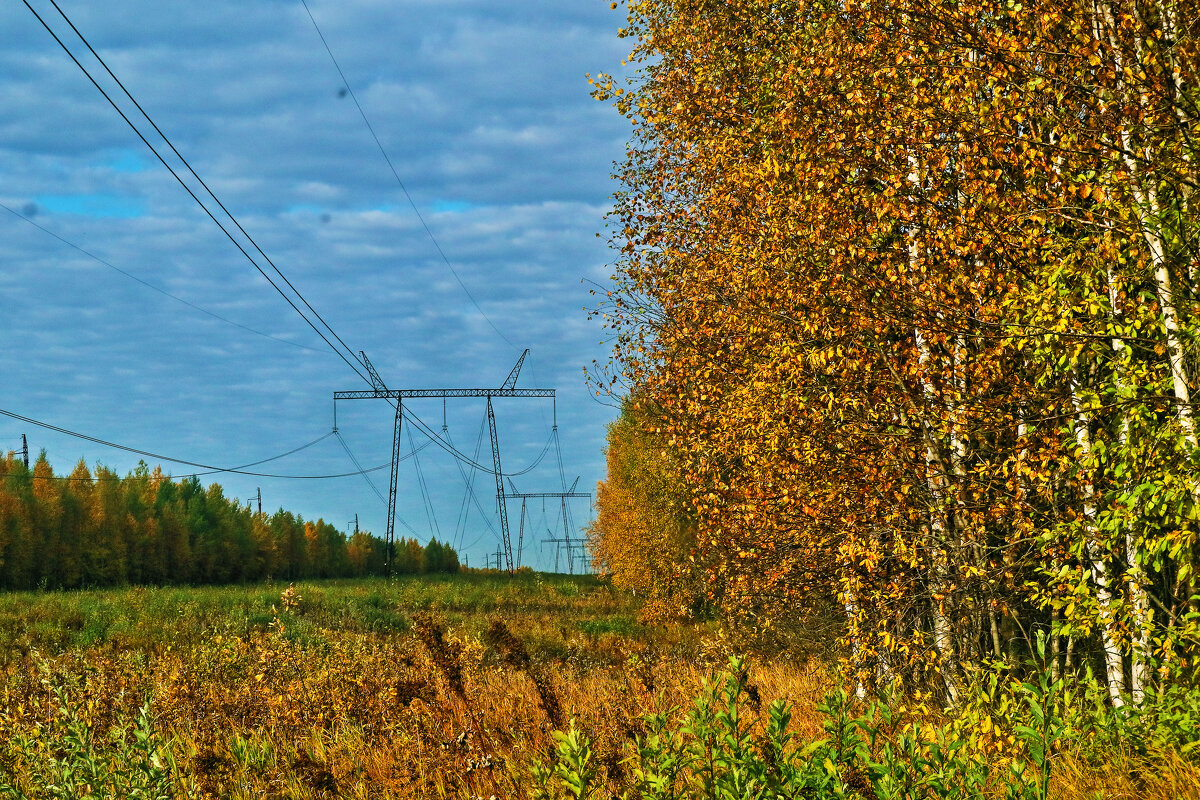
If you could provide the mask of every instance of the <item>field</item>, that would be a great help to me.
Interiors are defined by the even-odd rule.
[[[733,729],[745,731],[744,752],[728,762],[813,769],[804,781],[827,781],[830,795],[886,796],[866,750],[854,753],[854,734],[904,746],[915,782],[907,797],[955,796],[937,791],[931,772],[958,764],[928,748],[940,731],[962,734],[961,722],[925,712],[928,735],[911,736],[899,719],[866,721],[861,708],[839,710],[822,699],[841,688],[833,654],[805,655],[795,650],[751,657],[749,669],[704,688],[736,649],[715,624],[640,626],[635,601],[593,577],[468,575],[440,579],[358,580],[210,588],[147,588],[67,593],[0,594],[0,797],[548,797],[693,796],[687,789],[657,795],[648,790],[647,765],[663,765],[646,742],[671,740],[671,722],[706,692],[742,716]],[[1057,741],[1052,796],[1195,796],[1196,767],[1162,749],[1099,759]],[[990,770],[984,793],[1003,797],[1006,780],[994,777],[1012,764],[1038,764],[1017,739],[969,768]],[[772,755],[772,703],[781,698],[792,704],[788,733]],[[692,713],[687,736],[705,738],[701,724],[720,729],[722,717]],[[974,740],[984,754],[1000,736]],[[831,736],[839,741],[819,747],[808,743]],[[681,774],[677,786],[699,786]],[[572,775],[589,785],[572,790]]]
[[[114,727],[132,729],[147,699],[154,740],[173,760],[176,791],[210,797],[358,797],[521,796],[529,764],[547,752],[551,730],[575,719],[592,734],[599,762],[619,772],[623,746],[643,713],[658,705],[684,702],[723,654],[698,627],[640,628],[632,601],[589,577],[494,577],[471,575],[444,579],[368,580],[207,588],[142,588],[72,593],[0,594],[0,743],[9,770],[30,782],[47,779],[31,759],[66,735],[74,719],[87,724],[97,754],[111,754],[104,733]],[[820,668],[765,670],[760,679],[764,693],[815,703],[826,678]],[[32,738],[25,754],[12,744],[19,733]],[[542,698],[560,706],[553,722]]]

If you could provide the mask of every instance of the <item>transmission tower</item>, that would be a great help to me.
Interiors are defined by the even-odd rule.
[[[22,450],[21,450],[24,467],[28,470],[29,466],[29,460],[28,445],[26,435],[22,433],[21,437],[22,441]]]
[[[502,551],[498,548],[494,555],[494,561],[493,558],[493,554],[485,554],[485,569],[494,568],[498,570],[502,569]]]
[[[525,493],[519,491],[510,477],[509,482],[511,490],[508,494],[509,497],[521,499],[521,510],[517,550],[517,563],[520,563],[523,544],[523,534],[526,516],[527,501],[531,499],[560,499],[565,538],[569,542],[571,538],[568,519],[567,500],[571,498],[592,498],[590,493],[574,491],[580,479],[577,477],[575,481],[566,492],[547,492]],[[572,560],[569,545],[568,550],[568,561]]]
[[[586,542],[578,539],[573,539],[569,535],[562,537],[553,537],[551,534],[550,538],[542,539],[543,543],[554,543],[556,547],[555,571],[558,572],[559,560],[559,548],[565,544],[567,552],[568,570],[570,574],[574,574],[574,555],[577,550],[583,555],[586,551]]]
[[[466,398],[485,397],[497,491],[497,501],[501,527],[502,551],[505,561],[505,568],[512,573],[518,564],[514,562],[508,522],[499,443],[492,399],[496,397],[555,397],[555,389],[517,389],[515,385],[521,368],[529,350],[525,349],[505,380],[498,388],[389,389],[364,353],[360,351],[361,359],[369,374],[372,389],[334,392],[336,420],[336,401],[341,400],[370,399],[385,399],[395,401],[395,415],[386,536],[386,573],[390,575],[392,549],[394,538],[401,428],[404,399],[419,398]]]

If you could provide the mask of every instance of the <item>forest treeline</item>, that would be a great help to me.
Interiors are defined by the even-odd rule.
[[[282,509],[270,515],[253,512],[249,506],[225,497],[219,483],[204,487],[196,476],[175,480],[142,464],[124,477],[101,465],[91,470],[82,460],[67,477],[55,475],[43,452],[31,469],[11,453],[0,461],[0,589],[100,587],[129,584],[215,584],[258,580],[348,577],[385,574],[385,541],[363,530],[348,536],[323,520],[309,521]],[[399,539],[395,545],[392,573],[457,572],[460,567],[455,549],[434,539],[424,546],[414,539]]]
[[[935,687],[951,701],[979,665],[1028,662],[1045,634],[1053,673],[1099,674],[1115,704],[1135,701],[1194,661],[1200,642],[1196,578],[1200,456],[1194,395],[1200,388],[1200,197],[1200,11],[1195,0],[970,0],[872,3],[819,0],[627,0],[631,76],[593,78],[596,98],[614,103],[634,129],[608,229],[619,256],[611,288],[596,310],[615,332],[615,358],[599,381],[625,398],[622,418],[612,426],[591,546],[614,580],[651,596],[647,612],[680,614],[706,606],[765,630],[821,608],[840,617],[849,658],[863,680]]]

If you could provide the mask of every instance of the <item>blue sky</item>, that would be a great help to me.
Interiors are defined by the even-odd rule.
[[[310,0],[309,6],[418,210],[459,278],[448,268],[371,137],[300,1],[173,3],[127,0],[98,4],[66,0],[63,10],[277,266],[354,351],[362,349],[393,388],[499,386],[525,346],[531,349],[518,386],[558,388],[558,401],[496,399],[504,471],[521,471],[544,449],[557,411],[565,478],[591,490],[603,476],[603,436],[615,410],[593,399],[582,369],[609,354],[604,332],[584,311],[611,271],[603,219],[613,194],[612,163],[623,155],[628,128],[611,107],[591,100],[585,74],[618,69],[626,48],[616,33],[622,19],[604,2],[403,2]],[[0,7],[0,201],[44,230],[0,208],[0,408],[137,448],[224,467],[256,461],[296,448],[332,430],[332,392],[365,387],[204,214],[21,3]],[[473,484],[488,521],[472,506],[463,523],[464,483],[455,461],[413,430],[421,474],[411,458],[400,468],[400,534],[456,540],[474,565],[497,546],[494,478],[479,472]],[[261,487],[265,509],[285,508],[344,527],[357,512],[361,525],[382,535],[386,508],[363,478],[300,481],[215,475],[230,496],[247,499]],[[127,472],[138,457],[0,418],[0,448],[11,449],[22,432],[65,473],[81,458]],[[362,465],[374,467],[390,460],[391,410],[379,401],[338,404],[338,429]],[[334,437],[263,468],[288,475],[350,472],[354,466]],[[449,438],[472,453],[484,418],[483,401],[452,401],[446,409]],[[30,1],[99,80],[103,73],[47,0]],[[522,491],[558,491],[562,482],[553,456],[516,481]],[[563,533],[555,505],[530,507],[534,540]],[[441,401],[417,401],[410,407],[437,432],[444,421]],[[526,563],[552,567],[554,546],[526,546]],[[590,513],[585,501],[574,506],[574,521],[582,526]],[[386,496],[387,470],[371,475]],[[491,462],[485,433],[479,461]],[[508,506],[515,532],[520,505]]]

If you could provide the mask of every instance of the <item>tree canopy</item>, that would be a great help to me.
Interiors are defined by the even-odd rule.
[[[275,578],[284,579],[348,577],[385,574],[386,542],[364,530],[348,536],[322,520],[310,521],[282,509],[267,516],[226,497],[220,485],[203,486],[195,476],[174,481],[157,467],[151,472],[145,464],[123,478],[102,465],[93,471],[81,460],[68,476],[55,475],[43,452],[30,470],[11,453],[0,460],[0,589],[67,588],[132,584],[223,583]],[[397,542],[393,573],[458,572],[458,557],[451,545],[432,540],[424,547],[412,539]]]
[[[629,388],[635,402],[657,410],[653,428],[678,468],[697,526],[688,559],[703,566],[709,596],[729,613],[765,627],[832,597],[843,611],[851,658],[863,677],[935,682],[952,700],[970,664],[1028,656],[1036,630],[1050,631],[1055,665],[1076,670],[1093,659],[1117,702],[1141,695],[1155,665],[1191,659],[1196,648],[1197,433],[1195,420],[1200,224],[1196,211],[1200,10],[1194,1],[840,2],[818,0],[630,0],[626,27],[635,73],[624,83],[602,74],[593,79],[596,98],[614,103],[633,128],[610,221],[611,241],[620,254],[610,290],[597,309],[617,335],[611,379]]]

